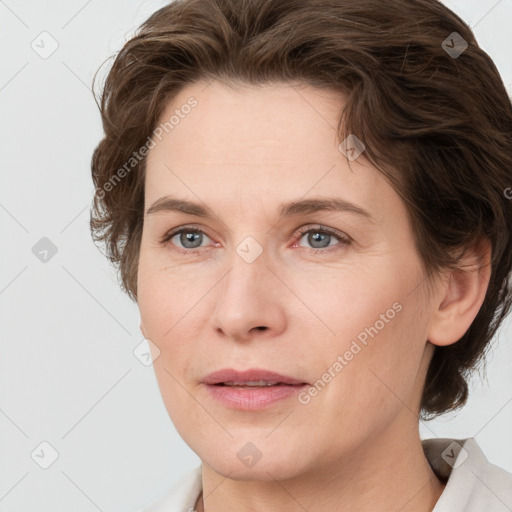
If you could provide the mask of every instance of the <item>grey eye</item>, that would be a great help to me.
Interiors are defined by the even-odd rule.
[[[307,237],[307,243],[313,248],[318,249],[325,248],[331,245],[335,245],[336,239],[340,240],[334,235],[318,229],[316,230],[311,230],[305,233],[301,236],[301,240],[305,237]]]
[[[189,230],[182,230],[174,234],[170,240],[172,241],[178,236],[179,242],[178,247],[180,246],[185,249],[193,249],[203,246],[202,242],[204,241],[205,234],[200,231],[187,229]]]

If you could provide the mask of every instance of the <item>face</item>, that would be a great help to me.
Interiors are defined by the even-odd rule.
[[[208,85],[199,82],[182,90],[167,107],[160,120],[164,123],[175,116],[172,128],[164,131],[148,155],[145,188],[145,214],[138,272],[138,299],[142,331],[160,352],[153,364],[165,405],[180,435],[202,460],[220,474],[243,479],[288,478],[334,464],[376,441],[385,430],[403,431],[408,420],[417,429],[417,418],[402,406],[417,407],[426,370],[426,334],[430,317],[426,284],[404,203],[380,173],[362,155],[348,164],[335,130],[344,100],[343,95],[302,85],[270,85],[233,89],[215,81]],[[216,373],[231,369],[241,374]]]

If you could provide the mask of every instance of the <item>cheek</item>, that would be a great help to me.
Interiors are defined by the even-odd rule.
[[[196,407],[189,390],[185,390],[188,386],[187,379],[190,375],[190,369],[194,367],[199,349],[197,345],[200,335],[199,330],[202,322],[195,322],[192,313],[198,313],[194,308],[191,312],[191,307],[197,302],[196,294],[190,287],[182,286],[182,279],[172,279],[164,272],[148,272],[143,269],[138,298],[138,304],[145,335],[158,347],[159,355],[153,362],[154,371],[164,404],[174,424],[184,439],[190,429],[190,425],[200,426],[204,420]]]
[[[205,327],[205,322],[209,317],[208,310],[211,306],[211,298],[208,294],[215,282],[212,277],[186,268],[170,268],[157,261],[158,257],[152,259],[146,258],[147,265],[143,262],[139,264],[138,305],[145,336],[157,346],[160,352],[159,356],[154,362],[154,369],[166,405],[170,410],[176,400],[188,398],[182,395],[179,383],[187,385],[188,380],[198,378],[193,372],[197,365],[198,353],[203,364],[207,365],[214,354],[207,353],[201,345],[202,333]]]
[[[185,382],[182,372],[188,370],[188,360],[181,360],[177,354],[168,349],[153,363],[155,374],[162,399],[168,415],[179,434],[189,446],[194,447],[200,438],[204,437],[204,432],[211,432],[215,425],[214,421],[212,425],[211,418],[199,404],[195,398],[195,391],[189,388]],[[206,447],[199,453],[206,453]]]
[[[376,335],[389,331],[389,326],[399,314],[393,304],[399,302],[401,294],[400,285],[385,276],[390,274],[369,265],[364,268],[355,265],[348,268],[327,269],[313,277],[300,275],[289,276],[288,280],[300,301],[291,296],[289,312],[298,314],[297,324],[304,323],[305,317],[316,321],[317,332],[331,348],[342,353],[349,348],[352,340],[357,339],[362,343]],[[377,322],[377,329],[373,328]],[[304,305],[308,306],[306,311]]]
[[[344,423],[369,436],[372,430],[393,420],[404,405],[412,411],[415,407],[415,401],[423,376],[419,374],[421,362],[425,346],[425,322],[418,321],[417,309],[419,305],[409,297],[405,300],[372,310],[366,309],[367,315],[364,323],[360,316],[358,321],[350,325],[352,336],[343,336],[330,359],[334,361],[340,354],[343,368],[333,380],[334,384],[331,389],[326,389],[324,409],[330,411]]]
[[[401,277],[395,268],[392,272],[382,272],[378,274],[360,274],[352,279],[333,281],[328,286],[329,301],[325,301],[325,295],[315,293],[309,295],[318,315],[331,330],[320,337],[319,344],[323,350],[309,351],[316,378],[320,380],[318,398],[311,398],[311,404],[324,402],[324,408],[357,425],[368,425],[374,420],[373,415],[392,416],[410,396],[415,386],[426,341],[426,320],[420,313],[425,306],[420,290],[411,293],[417,272],[412,270]],[[346,418],[348,409],[351,417]]]
[[[175,336],[175,332],[190,324],[188,316],[193,308],[200,307],[201,299],[209,289],[208,282],[197,273],[191,271],[186,268],[170,268],[155,258],[148,257],[139,264],[138,273],[138,306],[147,337],[153,340],[158,345],[166,343]]]

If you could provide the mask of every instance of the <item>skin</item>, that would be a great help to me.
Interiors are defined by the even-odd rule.
[[[475,271],[443,273],[428,286],[404,203],[383,176],[363,155],[349,164],[340,150],[335,127],[345,99],[340,93],[297,84],[232,87],[215,81],[186,86],[167,106],[161,118],[164,122],[193,95],[199,104],[150,150],[147,160],[145,212],[162,196],[171,195],[205,205],[215,213],[212,220],[172,210],[145,214],[138,271],[138,299],[142,332],[161,352],[153,363],[164,403],[180,435],[202,461],[203,500],[197,500],[197,510],[215,511],[371,511],[394,510],[422,512],[433,508],[444,487],[432,471],[422,451],[417,424],[421,392],[434,346],[454,343],[464,334],[481,306],[489,278],[488,266],[477,264],[490,252],[471,250],[463,262]],[[210,372],[223,368],[266,368],[313,384],[347,351],[358,334],[374,324],[397,302],[402,308],[307,405],[292,397],[259,412],[230,409],[212,398],[200,380]],[[374,220],[346,211],[320,211],[278,219],[279,206],[288,200],[339,197],[367,210]],[[199,250],[178,235],[161,244],[166,232],[191,224],[204,233]],[[249,235],[261,246],[262,253],[250,264],[235,249]],[[236,453],[249,442],[256,446],[262,458],[250,468],[242,464]],[[340,238],[324,234],[322,244],[314,241],[320,225],[339,232]],[[300,227],[311,229],[299,235]]]

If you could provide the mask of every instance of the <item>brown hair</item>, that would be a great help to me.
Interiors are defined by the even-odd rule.
[[[139,152],[154,131],[165,106],[183,87],[196,81],[218,79],[227,83],[258,84],[273,82],[293,82],[342,91],[349,97],[338,124],[339,141],[354,133],[366,145],[365,156],[386,176],[407,205],[419,254],[429,275],[443,268],[457,269],[462,251],[485,236],[492,244],[491,276],[484,303],[467,332],[455,345],[436,347],[428,371],[421,403],[422,414],[432,416],[463,406],[468,396],[467,376],[476,367],[512,304],[509,276],[512,266],[512,202],[505,192],[512,184],[512,105],[493,61],[478,45],[470,28],[455,14],[436,0],[176,0],[153,14],[117,54],[106,79],[99,104],[105,134],[92,156],[92,175],[96,190],[91,213],[91,230],[95,242],[104,242],[109,260],[119,268],[122,286],[132,299],[137,300],[137,268],[143,221],[145,162]],[[448,50],[459,49],[459,56]]]

